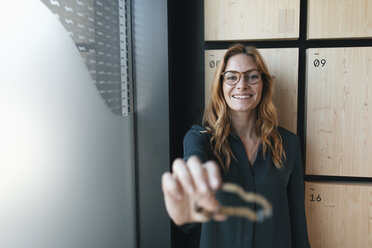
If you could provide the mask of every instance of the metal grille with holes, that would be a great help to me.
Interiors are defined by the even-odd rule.
[[[120,115],[127,116],[131,111],[130,91],[131,87],[131,53],[130,4],[129,0],[108,1],[88,0],[42,0],[43,3],[54,13],[66,30],[76,45],[81,55],[100,94],[113,113]]]

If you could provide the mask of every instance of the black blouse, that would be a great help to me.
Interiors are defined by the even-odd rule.
[[[282,138],[283,146],[286,153],[286,158],[283,162],[284,168],[277,169],[272,160],[270,150],[263,157],[261,144],[259,147],[256,159],[252,165],[247,157],[244,145],[238,136],[229,135],[229,144],[237,160],[233,159],[227,172],[221,169],[223,182],[233,182],[243,187],[245,191],[258,193],[265,197],[273,206],[273,215],[262,222],[253,222],[244,218],[230,217],[225,221],[221,222],[211,221],[202,224],[200,243],[200,247],[216,248],[220,247],[269,248],[273,247],[282,248],[298,247],[303,248],[310,247],[308,239],[304,202],[304,183],[301,157],[300,142],[298,136],[279,126],[278,130]],[[208,160],[218,161],[211,150],[210,141],[211,135],[205,132],[204,128],[194,124],[184,137],[184,160],[195,154],[204,162]],[[257,210],[261,207],[253,203],[246,203],[234,194],[223,192],[217,192],[216,197],[222,205],[231,206],[245,206]],[[197,224],[191,224],[186,228],[193,228]]]

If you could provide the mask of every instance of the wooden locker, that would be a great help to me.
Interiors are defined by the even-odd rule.
[[[346,38],[365,38],[372,37],[372,0],[308,0],[308,39]]]
[[[341,184],[327,183],[305,182],[305,203],[309,240],[312,248],[328,247],[337,248],[362,247],[372,247],[372,185]]]
[[[297,39],[299,36],[299,16],[300,0],[213,0],[204,0],[204,29],[206,41],[237,40],[255,40],[278,39]]]
[[[274,76],[274,102],[277,107],[279,124],[285,128],[295,133],[297,132],[297,103],[298,81],[298,48],[282,48],[278,49],[258,49],[264,58],[271,74]],[[205,104],[207,104],[209,100],[211,92],[211,85],[216,71],[216,67],[220,62],[226,50],[205,50]]]
[[[372,98],[372,47],[359,47],[355,48],[331,48],[307,49],[306,118],[306,173],[316,175],[351,176],[364,177],[372,177],[372,121],[371,108],[369,104]]]
[[[208,103],[210,98],[212,85],[212,82],[214,78],[216,71],[217,67],[221,61],[226,51],[227,50],[205,50],[205,101],[205,105],[206,107]]]

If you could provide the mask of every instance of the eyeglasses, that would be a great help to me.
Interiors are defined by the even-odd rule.
[[[244,72],[232,71],[228,71],[221,73],[222,76],[225,83],[231,86],[236,85],[240,80],[242,75],[245,76],[246,81],[250,84],[253,85],[258,83],[261,79],[261,71],[260,71],[256,69],[252,69]]]

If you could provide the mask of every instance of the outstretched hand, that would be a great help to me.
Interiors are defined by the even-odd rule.
[[[173,173],[167,172],[162,175],[162,188],[167,211],[172,220],[178,225],[194,222],[206,222],[211,218],[197,210],[201,208],[215,214],[212,216],[214,220],[221,221],[226,219],[225,215],[218,214],[220,206],[215,196],[214,192],[220,188],[222,183],[220,172],[217,165],[214,161],[209,161],[203,164],[196,156],[192,156],[186,162],[180,158],[173,161],[172,168]]]

